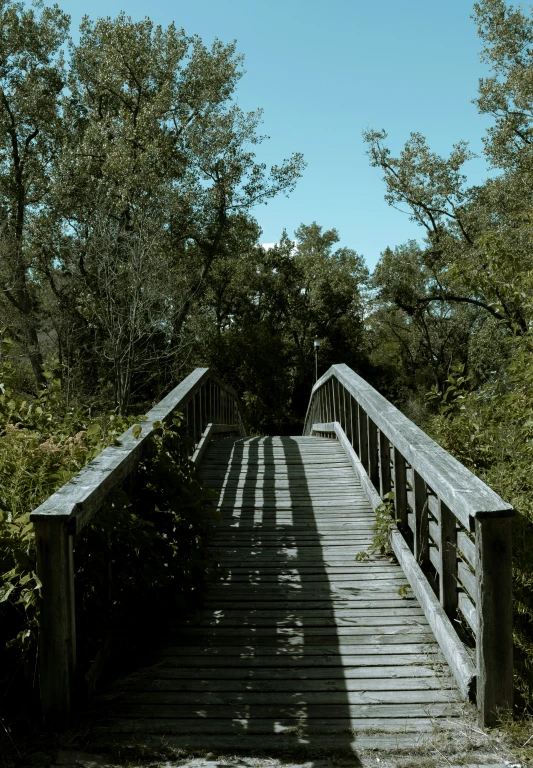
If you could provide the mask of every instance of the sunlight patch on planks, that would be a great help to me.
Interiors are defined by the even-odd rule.
[[[327,744],[353,749],[371,728],[380,732],[383,743],[397,739],[409,747],[436,726],[445,729],[464,712],[464,703],[427,622],[399,566],[381,555],[359,563],[354,557],[372,544],[374,513],[347,458],[337,441],[315,437],[226,439],[209,445],[200,468],[201,481],[221,494],[214,503],[220,512],[210,549],[220,564],[220,579],[208,588],[202,616],[187,626],[177,617],[171,618],[172,644],[154,654],[153,662],[109,701],[102,715],[114,734],[163,734],[177,738],[220,739],[238,749],[244,737],[282,736],[292,743],[322,748]]]

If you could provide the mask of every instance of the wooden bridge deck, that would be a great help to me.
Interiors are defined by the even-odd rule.
[[[148,669],[113,704],[112,730],[116,734],[139,734],[170,738],[188,746],[237,748],[263,746],[287,745],[332,746],[407,746],[430,734],[436,725],[446,728],[463,709],[463,702],[426,620],[400,568],[381,555],[357,563],[354,556],[371,545],[374,513],[339,442],[315,437],[271,438],[224,439],[210,445],[200,469],[204,485],[220,490],[220,517],[213,543],[223,568],[221,580],[210,587],[201,623],[181,630],[173,645],[159,652],[156,665]]]

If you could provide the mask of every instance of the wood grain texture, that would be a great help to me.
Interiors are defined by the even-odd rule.
[[[204,483],[221,491],[217,504],[223,515],[215,525],[211,549],[220,564],[220,579],[208,587],[201,616],[185,625],[177,619],[172,623],[172,643],[153,655],[153,664],[100,710],[115,734],[130,730],[136,722],[143,733],[165,726],[168,734],[203,733],[207,738],[221,736],[238,748],[242,733],[272,733],[292,727],[305,735],[306,743],[320,747],[328,733],[335,733],[337,748],[352,744],[350,729],[394,728],[400,720],[416,734],[432,716],[445,725],[461,711],[462,697],[426,619],[399,565],[380,555],[357,563],[354,556],[371,545],[375,516],[350,456],[336,440],[316,437],[241,439],[208,445],[199,470]],[[351,419],[349,403],[331,386],[317,410]]]

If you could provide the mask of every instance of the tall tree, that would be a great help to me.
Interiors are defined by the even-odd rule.
[[[200,300],[214,262],[228,251],[254,206],[281,192],[289,193],[303,169],[303,158],[298,154],[267,172],[265,166],[257,162],[252,148],[263,140],[257,132],[262,113],[243,114],[232,100],[236,83],[241,76],[242,58],[235,53],[235,44],[224,45],[217,39],[210,48],[171,25],[164,30],[147,19],[136,23],[122,13],[116,19],[82,20],[80,43],[72,48],[68,90],[63,106],[70,139],[56,165],[52,226],[59,235],[48,239],[58,245],[49,251],[44,268],[55,296],[69,311],[95,350],[106,344],[117,350],[106,375],[114,378],[119,407],[124,408],[131,388],[131,378],[121,372],[124,361],[132,359],[110,337],[123,322],[102,323],[104,315],[93,311],[105,301],[102,264],[107,259],[115,272],[122,258],[125,271],[132,251],[122,243],[138,241],[150,220],[152,265],[144,277],[144,299],[151,295],[153,305],[144,309],[157,328],[165,358],[180,351],[182,330],[194,304]],[[156,336],[145,323],[146,339],[139,339],[133,349],[142,357],[148,339]],[[132,317],[126,305],[113,303],[121,318]],[[94,244],[104,230],[109,248]],[[116,386],[117,377],[130,382],[127,386]]]
[[[55,6],[50,8],[37,1],[28,9],[24,3],[1,0],[0,7],[0,165],[0,282],[2,294],[16,311],[18,331],[29,357],[37,386],[44,384],[41,353],[38,335],[40,321],[32,250],[28,245],[29,232],[47,199],[50,187],[50,169],[60,149],[62,132],[59,104],[64,83],[64,68],[60,49],[67,38],[69,18]]]

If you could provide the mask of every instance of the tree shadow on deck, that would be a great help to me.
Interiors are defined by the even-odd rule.
[[[202,717],[227,734],[281,735],[283,739],[296,745],[320,746],[326,733],[333,734],[339,748],[351,745],[350,713],[329,580],[324,562],[310,485],[314,467],[304,461],[315,448],[291,438],[261,438],[235,443],[221,503],[223,518],[215,540],[228,575],[226,582],[212,590],[206,610],[206,622],[216,623],[210,634],[206,624],[203,639],[210,638],[196,658],[197,669],[204,680],[209,673],[204,663],[216,663],[217,678],[205,684],[213,687],[211,698],[206,691],[192,691],[191,706]],[[318,634],[317,617],[325,635]]]
[[[219,501],[222,517],[213,536],[225,577],[208,589],[201,623],[177,634],[175,644],[160,651],[157,665],[143,671],[115,700],[110,728],[144,735],[179,736],[189,734],[196,744],[204,738],[206,747],[221,737],[236,749],[246,749],[248,736],[271,742],[271,746],[321,748],[326,744],[349,750],[355,738],[350,731],[350,711],[331,590],[318,525],[317,497],[312,494],[321,483],[334,485],[334,477],[322,480],[316,478],[316,466],[305,461],[318,449],[291,437],[221,441],[211,446],[203,463],[204,485],[223,488]],[[318,471],[326,477],[327,466]]]

